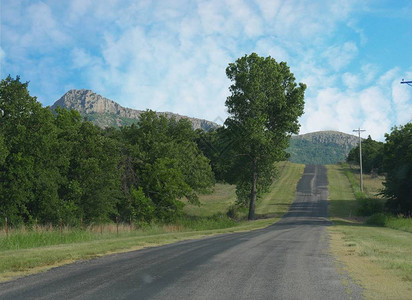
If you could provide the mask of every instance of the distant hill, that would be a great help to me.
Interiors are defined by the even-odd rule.
[[[64,94],[64,95],[51,106],[53,110],[59,106],[63,108],[72,109],[79,111],[81,115],[88,118],[88,120],[102,128],[111,127],[119,127],[136,123],[143,111],[123,107],[114,101],[106,98],[90,90],[83,89],[79,90],[73,89]],[[169,118],[173,117],[177,120],[184,118],[190,120],[194,129],[198,129],[200,128],[206,131],[220,126],[213,122],[201,119],[193,118],[169,112],[157,112],[158,115],[163,115]]]
[[[291,137],[290,146],[286,151],[290,154],[290,161],[295,163],[310,164],[333,164],[344,161],[350,150],[358,145],[359,139],[358,137],[340,132],[334,131],[320,131]]]

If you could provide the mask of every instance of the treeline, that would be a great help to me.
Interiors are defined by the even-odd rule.
[[[6,216],[11,224],[30,223],[36,220],[40,223],[56,223],[62,221],[66,224],[92,223],[100,219],[106,221],[118,218],[122,221],[149,222],[155,219],[167,222],[173,220],[181,214],[183,206],[182,197],[193,203],[198,202],[197,193],[209,191],[214,183],[214,177],[209,161],[198,147],[199,134],[192,130],[191,122],[183,119],[178,121],[160,116],[151,111],[144,112],[138,124],[115,129],[111,128],[104,130],[83,119],[77,111],[58,108],[55,112],[43,107],[28,91],[28,83],[21,83],[19,76],[14,79],[9,76],[0,82],[0,217],[2,222]]]
[[[363,170],[367,173],[385,174],[384,190],[380,193],[387,198],[386,207],[392,212],[396,214],[400,213],[408,216],[412,216],[412,123],[407,123],[406,125],[398,127],[394,127],[390,133],[385,135],[385,143],[372,140],[370,136],[362,142],[362,162]],[[347,158],[347,162],[354,162],[359,164],[360,160],[359,155],[359,145],[351,150]]]

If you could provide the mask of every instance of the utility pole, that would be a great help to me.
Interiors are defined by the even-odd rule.
[[[406,84],[410,86],[412,86],[412,81],[404,81],[404,79],[401,79],[403,80],[399,83],[404,84]],[[411,120],[407,123],[412,123],[412,118]]]
[[[355,130],[352,131],[354,132],[358,132],[359,136],[359,147],[360,165],[360,189],[362,193],[363,191],[363,179],[362,162],[362,158],[361,141],[361,132],[363,132],[367,130],[363,130],[359,128]]]

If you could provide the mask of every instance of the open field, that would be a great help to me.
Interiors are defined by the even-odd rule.
[[[204,217],[211,216],[215,214],[225,214],[230,206],[234,204],[236,200],[235,187],[236,186],[227,184],[217,183],[214,188],[214,192],[211,194],[201,195],[199,196],[200,206],[194,205],[187,202],[183,210],[186,214],[194,216]]]
[[[381,227],[368,226],[362,223],[361,219],[352,217],[350,212],[356,210],[357,202],[353,192],[349,193],[351,185],[345,174],[345,170],[340,166],[328,166],[328,175],[330,195],[329,215],[335,226],[328,228],[331,235],[331,251],[355,279],[364,287],[366,299],[409,299],[412,292],[412,233]]]
[[[115,224],[104,224],[101,229],[98,225],[90,227],[85,230],[75,230],[65,227],[61,231],[57,228],[38,227],[37,229],[30,228],[10,229],[8,238],[5,234],[3,229],[0,234],[0,282],[14,277],[46,270],[61,265],[76,261],[118,252],[125,252],[147,247],[171,243],[181,240],[198,238],[210,235],[240,231],[246,231],[265,227],[279,220],[279,216],[286,212],[294,197],[295,188],[303,170],[303,165],[298,165],[287,163],[282,165],[279,179],[257,205],[258,210],[262,204],[264,209],[258,211],[270,213],[271,218],[265,218],[250,222],[246,221],[235,222],[224,215],[229,207],[235,202],[235,186],[218,184],[212,194],[200,196],[201,207],[189,205],[185,207],[186,217],[180,218],[176,224],[166,225],[154,225],[138,229],[134,228],[131,230],[129,224],[119,224],[118,231]],[[281,189],[282,185],[288,185],[286,190]]]
[[[257,218],[264,217],[280,217],[288,211],[290,205],[294,200],[297,183],[303,173],[305,165],[286,162],[278,163],[279,177],[272,185],[268,193],[264,194],[261,199],[258,199],[256,207],[256,214]],[[234,205],[236,201],[235,186],[231,185],[218,183],[216,184],[214,193],[207,195],[200,195],[199,199],[202,204],[199,206],[188,203],[187,202],[184,208],[184,212],[189,215],[203,217],[208,217],[217,214],[225,214],[228,210],[230,206]]]

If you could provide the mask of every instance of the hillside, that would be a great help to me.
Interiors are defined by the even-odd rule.
[[[109,127],[118,127],[131,124],[136,123],[143,111],[123,107],[114,101],[106,98],[90,90],[80,89],[82,90],[70,90],[65,94],[51,106],[53,110],[58,107],[77,110],[83,116],[89,118],[87,119],[102,128]],[[177,120],[184,118],[189,119],[192,123],[194,129],[198,129],[200,128],[207,131],[213,128],[217,128],[219,125],[213,122],[201,119],[193,118],[169,112],[158,112],[159,115],[165,115],[168,119],[173,117]]]
[[[294,136],[293,136],[290,142],[290,147],[286,150],[290,155],[290,161],[295,163],[308,164],[333,164],[344,161],[350,150],[358,145],[359,140],[358,137],[340,132],[334,131],[321,131]]]

